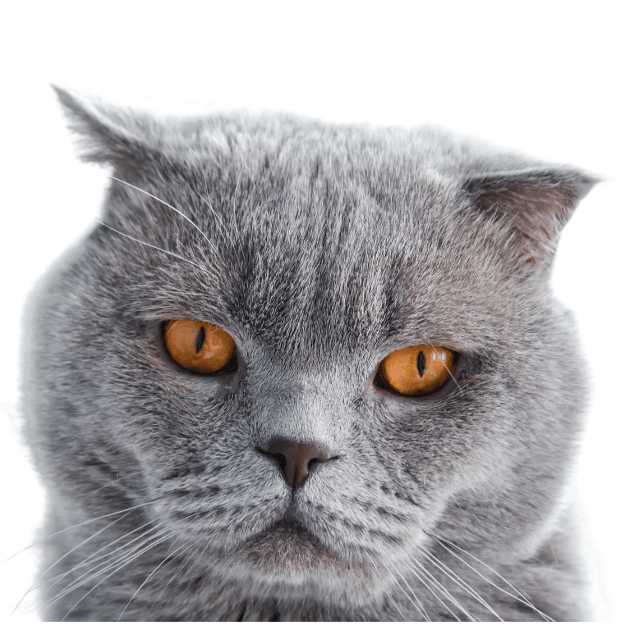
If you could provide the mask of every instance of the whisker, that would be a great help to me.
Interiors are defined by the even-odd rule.
[[[220,226],[222,231],[229,240],[232,246],[233,251],[237,249],[233,239],[232,238],[230,233],[225,226],[221,218],[212,205],[204,196],[199,193],[200,192],[195,191],[197,195],[208,207],[214,216]],[[235,229],[235,236],[237,235],[237,231]],[[240,239],[238,244],[241,244]]]
[[[472,588],[452,570],[448,568],[445,564],[432,554],[428,553],[426,549],[421,549],[421,553],[429,559],[430,559],[433,564],[459,586],[474,598],[484,607],[494,615],[499,621],[504,621],[489,604]]]
[[[111,175],[110,178],[118,182],[136,190],[152,198],[178,214],[192,225],[204,238],[209,244],[214,253],[216,253],[212,242],[209,238],[197,224],[185,214],[181,211],[170,204],[148,192],[138,187]]]
[[[117,620],[120,621],[129,606],[133,600],[140,591],[145,585],[157,572],[164,565],[172,560],[175,556],[183,551],[186,545],[184,545],[175,551],[171,554],[167,554],[163,559],[153,570],[143,582],[137,589],[125,605],[122,611]]]
[[[491,585],[505,594],[511,597],[535,611],[546,621],[553,621],[553,619],[534,606],[528,599],[502,576],[489,566],[474,556],[457,545],[441,537],[440,539],[431,534],[444,548],[462,562],[469,568]],[[443,543],[447,543],[473,558],[496,575],[518,594],[515,595],[502,588],[489,579],[472,566],[465,560],[446,545]]]
[[[460,389],[460,386],[458,382],[455,377],[454,377],[452,372],[447,365],[445,361],[443,361],[443,365],[449,374],[451,378],[454,382],[458,389]],[[433,348],[437,346],[433,345],[431,341],[424,336],[425,344]]]
[[[391,592],[389,592],[387,583],[384,579],[377,567],[372,557],[366,552],[363,552],[369,560],[383,587],[385,596],[393,603],[398,613],[405,622],[407,620],[396,601]]]
[[[439,541],[441,540],[449,545],[454,548],[462,552],[472,558],[491,572],[498,577],[521,597],[527,601],[530,601],[528,597],[518,589],[516,588],[507,580],[494,569],[486,563],[473,554],[454,543],[446,539],[441,536],[435,536]]]
[[[12,616],[20,606],[26,597],[35,589],[42,585],[44,576],[67,557],[82,546],[93,539],[119,521],[126,517],[131,512],[126,512],[125,514],[110,523],[75,546],[58,559],[44,571],[38,575],[34,583],[29,588],[16,605],[11,614]],[[84,565],[84,561],[81,565],[74,567],[65,573],[46,581],[45,583],[49,584],[60,578],[61,579],[75,570],[80,566]]]
[[[182,561],[178,566],[175,573],[171,576],[167,584],[163,587],[145,616],[146,622],[150,613],[169,586],[174,579],[178,579],[178,583],[162,608],[163,611],[169,604],[172,598],[176,595],[178,590],[185,579],[184,580],[184,575],[181,575],[181,571],[186,562]],[[197,546],[190,555],[190,559],[200,550],[200,546]],[[202,549],[202,554],[206,551],[206,546]]]
[[[150,505],[158,500],[151,500],[151,501],[118,511],[110,513],[70,526],[46,536],[23,548],[10,556],[3,561],[3,564],[9,561],[13,558],[27,550],[47,541],[52,538],[66,532],[103,519],[112,516],[125,513],[144,506]]]
[[[446,363],[442,363],[445,367],[451,378],[455,384],[458,389],[460,389],[460,386],[458,382],[454,376],[452,372],[449,368]]]
[[[152,541],[164,534],[164,530],[146,539],[145,534],[139,538],[144,538],[143,541],[128,551],[115,558],[109,557],[108,562],[101,563],[103,566],[99,564],[93,567],[79,576],[72,582],[62,590],[52,597],[48,605],[52,605],[64,596],[95,578],[108,570],[114,567],[128,557],[137,552],[143,553],[142,549]]]
[[[127,474],[122,477],[118,477],[116,480],[112,480],[112,478],[110,482],[104,484],[97,489],[91,492],[91,496],[99,492],[103,489],[107,488],[114,487],[119,483],[138,474],[142,474],[143,472],[142,470],[138,470]]]
[[[130,557],[113,571],[85,593],[68,611],[62,619],[63,621],[85,598],[111,576],[117,573],[128,564],[135,560],[146,552],[172,537],[172,533],[150,544],[142,550]]]
[[[69,584],[72,585],[80,585],[84,579],[94,574],[100,566],[101,568],[100,572],[110,565],[116,559],[122,559],[129,553],[141,548],[151,540],[164,532],[164,530],[157,528],[151,528],[126,543],[120,545],[111,551],[97,557],[94,556],[107,549],[112,545],[127,537],[130,533],[123,536],[102,547],[82,561],[76,564],[71,570],[60,574],[50,579],[50,586],[58,585],[68,574],[75,572],[82,568],[90,567],[88,570],[84,571]],[[68,588],[67,585],[64,590]]]
[[[461,621],[457,616],[431,587],[423,577],[410,563],[406,563],[409,567],[413,575],[420,581],[439,603],[443,606],[444,610],[448,611],[457,621]],[[392,565],[404,582],[420,605],[422,605],[420,601],[417,598],[415,592],[411,589],[406,581],[398,570],[395,565]],[[430,575],[431,578],[437,581]]]
[[[409,554],[408,555],[414,566],[418,567],[423,575],[427,576],[431,581],[460,611],[464,613],[467,618],[471,621],[475,621],[476,620],[460,603],[438,579],[421,563],[414,557]],[[424,579],[413,569],[413,571],[429,589]],[[453,612],[452,613],[457,620],[460,620]]]
[[[158,534],[150,537],[118,557],[109,559],[108,563],[102,563],[104,566],[98,565],[87,571],[51,598],[46,606],[47,607],[52,605],[68,594],[87,584],[109,570],[113,569],[113,572],[122,568],[128,562],[133,560],[160,543],[159,542],[163,533]],[[106,576],[102,581],[110,576]]]
[[[169,598],[163,607],[163,609],[167,607],[172,598],[176,595],[178,589],[185,580],[183,576],[179,576],[180,571],[184,565],[183,561],[177,568],[176,574],[172,576],[166,585],[161,591],[150,608],[149,613],[154,607],[158,600],[174,578],[178,578],[179,580],[175,588],[173,593],[171,593]],[[201,545],[198,545],[191,553],[188,557],[187,561],[191,560],[200,549]],[[209,543],[207,542],[202,549],[198,559],[201,559],[204,554],[209,547]],[[190,518],[194,515],[190,513],[186,518]],[[146,619],[147,621],[147,614]]]
[[[409,601],[417,610],[423,617],[427,621],[431,621],[419,599],[416,596],[414,592],[406,581],[396,568],[392,565],[395,569],[397,573],[413,596],[415,601],[407,594],[399,582],[397,586],[403,593]],[[382,565],[386,568],[388,572],[392,575],[386,563],[382,562]]]
[[[177,258],[194,266],[205,272],[206,268],[184,257],[159,247],[133,237],[127,234],[116,229],[111,226],[100,221],[96,219],[95,221],[101,225],[115,232],[120,235],[133,241],[154,249],[155,249],[168,255]]]
[[[523,592],[516,588],[506,579],[494,569],[485,562],[473,554],[444,537],[431,534],[442,546],[448,545],[446,549],[470,568],[470,565],[456,553],[452,550],[455,549],[460,551],[473,559],[499,578],[520,596],[520,597],[529,602],[529,598]]]
[[[66,576],[79,569],[104,559],[109,558],[119,551],[128,547],[137,541],[142,539],[149,533],[158,528],[147,531],[130,541],[101,556],[96,557],[99,553],[109,548],[116,543],[128,537],[138,531],[152,524],[149,522],[121,536],[100,548],[69,570],[48,580],[47,583],[55,584]]]
[[[47,573],[61,562],[72,553],[87,543],[112,526],[125,518],[130,513],[128,512],[123,515],[117,519],[113,521],[78,544],[76,545],[62,556],[59,558],[42,573],[41,573],[40,577],[44,576]],[[72,571],[70,570],[68,573]]]
[[[448,364],[444,361],[443,360],[443,365],[449,374],[449,376],[453,380],[455,385],[460,389],[460,385],[447,365]],[[432,342],[427,336],[423,335],[423,339],[424,339],[426,345],[430,347],[436,347],[436,345],[433,345]]]

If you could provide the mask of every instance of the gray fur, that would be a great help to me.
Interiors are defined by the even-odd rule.
[[[424,620],[475,620],[589,619],[570,482],[586,403],[585,374],[572,319],[550,293],[550,268],[560,230],[595,179],[573,168],[544,163],[431,128],[412,130],[333,125],[282,115],[218,115],[201,119],[163,120],[82,101],[60,90],[58,94],[87,159],[114,167],[100,225],[60,261],[32,295],[24,330],[24,408],[27,435],[48,493],[41,613],[48,619],[93,620]],[[236,340],[239,362],[237,371],[212,377],[186,372],[170,362],[160,343],[160,323],[175,318],[201,319],[226,329]],[[451,383],[430,397],[404,399],[376,386],[375,375],[382,358],[398,348],[426,343],[445,346],[462,354]],[[339,459],[319,465],[302,488],[291,492],[274,461],[255,450],[277,435],[324,445]]]

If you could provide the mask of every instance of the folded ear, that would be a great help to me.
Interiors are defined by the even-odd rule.
[[[143,169],[154,154],[142,132],[142,125],[146,131],[150,124],[146,116],[134,113],[130,114],[126,111],[94,101],[89,101],[78,97],[52,84],[68,120],[68,127],[80,137],[78,143],[81,157],[84,161],[109,164],[127,180],[137,171],[140,162]]]
[[[530,262],[540,261],[549,263],[554,256],[559,235],[579,202],[600,179],[572,168],[553,168],[549,169],[531,169],[520,171],[482,174],[466,180],[463,186],[477,209],[493,218],[512,233],[512,241],[520,259]]]

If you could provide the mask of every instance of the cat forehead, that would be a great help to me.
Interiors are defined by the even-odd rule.
[[[193,217],[209,227],[216,215],[236,211],[246,215],[247,223],[270,216],[276,231],[297,223],[325,227],[336,215],[346,215],[351,229],[357,227],[359,219],[386,221],[411,217],[410,213],[436,204],[439,215],[457,199],[461,178],[455,170],[458,154],[452,159],[447,152],[455,152],[445,141],[446,133],[427,129],[409,132],[402,129],[378,129],[354,126],[338,126],[277,115],[259,118],[243,117],[209,118],[197,123],[197,130],[180,133],[170,128],[169,133],[177,138],[150,159],[146,158],[139,176],[130,178],[144,193],[143,197],[135,193],[136,205],[150,203],[148,192],[173,203],[181,210],[193,213]]]
[[[450,186],[432,177],[404,176],[405,188],[399,194],[394,187],[380,189],[368,179],[348,176],[327,175],[311,161],[295,176],[267,173],[267,180],[240,172],[224,185],[208,182],[199,190],[192,188],[193,178],[180,185],[178,190],[151,187],[151,196],[122,184],[123,197],[145,203],[137,218],[133,207],[131,221],[120,226],[132,235],[193,262],[169,258],[153,248],[146,249],[131,240],[119,240],[128,258],[141,292],[136,307],[150,307],[157,292],[163,302],[182,302],[177,315],[210,321],[234,331],[241,328],[275,352],[299,362],[315,352],[315,361],[323,363],[331,355],[372,347],[391,332],[410,332],[416,341],[420,330],[428,337],[453,334],[459,318],[453,319],[452,307],[440,305],[475,283],[462,275],[475,263],[464,257],[458,230],[464,226],[452,217],[458,201]],[[134,253],[151,256],[150,271],[167,275],[165,282],[155,284],[153,273],[144,281]],[[160,193],[166,198],[167,205],[153,198]],[[197,272],[195,264],[211,273]]]
[[[313,271],[326,273],[331,266],[353,275],[366,265],[373,279],[390,264],[399,268],[430,257],[431,246],[452,245],[462,227],[462,212],[468,202],[459,192],[458,183],[426,168],[402,166],[378,154],[375,167],[354,167],[353,158],[330,158],[324,149],[318,147],[319,152],[299,150],[297,162],[293,158],[259,163],[248,153],[240,167],[233,167],[231,161],[219,168],[197,166],[178,169],[174,177],[165,173],[154,181],[146,179],[133,185],[121,180],[112,191],[107,213],[130,232],[138,232],[145,238],[156,237],[162,247],[185,244],[209,261],[224,260],[236,272],[237,259],[271,268],[272,277],[286,271],[292,275]],[[248,281],[260,279],[266,272],[250,272],[247,266],[243,273]]]
[[[352,263],[365,254],[386,258],[391,248],[398,254],[414,255],[415,244],[440,237],[452,215],[463,202],[458,179],[443,173],[431,163],[426,150],[395,141],[383,132],[352,127],[337,127],[276,116],[259,119],[211,120],[201,133],[191,133],[199,142],[211,136],[204,149],[193,149],[193,141],[178,154],[158,160],[158,174],[146,173],[136,180],[115,179],[106,212],[130,228],[155,221],[164,242],[172,238],[192,241],[200,236],[207,240],[199,245],[217,248],[243,246],[251,253],[273,259],[274,268],[313,257],[318,264],[337,261],[337,254]],[[213,139],[220,145],[217,153]]]
[[[436,300],[458,290],[471,290],[472,282],[462,277],[485,253],[470,229],[476,224],[467,220],[467,200],[460,191],[459,182],[436,167],[426,149],[375,139],[365,132],[321,126],[327,137],[300,124],[301,134],[269,125],[248,132],[248,141],[226,140],[223,160],[195,155],[193,162],[165,160],[160,177],[147,177],[133,186],[117,181],[108,210],[124,232],[218,272],[199,277],[193,266],[144,249],[168,266],[173,262],[180,265],[176,292],[188,302],[188,292],[223,298],[218,306],[269,342],[305,337],[306,346],[314,335],[323,336],[340,350],[363,344],[420,316],[440,320],[441,329],[452,327],[442,309],[435,315]],[[226,131],[243,137],[242,128]],[[467,257],[470,242],[477,248]],[[197,315],[201,315],[201,302],[197,301]]]

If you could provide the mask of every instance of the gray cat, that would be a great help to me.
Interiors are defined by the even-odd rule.
[[[163,120],[78,99],[59,89],[58,96],[81,142],[83,158],[113,167],[100,224],[57,264],[32,295],[24,329],[23,403],[27,436],[48,495],[44,561],[38,585],[44,618],[59,620],[575,620],[591,618],[570,481],[586,404],[586,368],[579,352],[573,321],[553,296],[548,282],[559,232],[596,179],[574,168],[544,163],[433,128],[410,130],[333,125],[284,115],[229,115]]]

